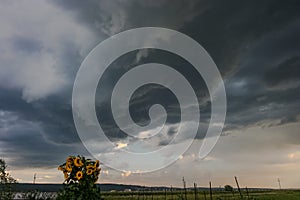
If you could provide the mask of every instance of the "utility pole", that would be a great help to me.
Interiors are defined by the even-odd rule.
[[[184,178],[184,176],[182,180],[183,182],[184,189],[185,195],[185,200],[187,200],[187,195],[186,182]]]
[[[172,184],[170,188],[171,190],[171,199],[173,200],[173,189]]]
[[[209,184],[210,196],[210,200],[214,199],[212,197],[212,185],[210,180]]]
[[[281,183],[279,178],[278,177],[279,190],[281,190]]]
[[[197,191],[197,185],[198,184],[194,183],[194,190],[195,200],[198,200]]]
[[[36,180],[36,174],[35,172],[33,180],[33,184],[35,184]]]
[[[206,192],[204,191],[203,190],[204,200],[207,200],[206,196]]]

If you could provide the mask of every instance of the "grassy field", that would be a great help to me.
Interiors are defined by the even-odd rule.
[[[187,200],[205,200],[205,199],[209,200],[211,199],[209,191],[197,191],[196,196],[194,191],[188,191],[186,195],[184,191],[172,191],[174,192],[166,191],[168,192],[163,191],[159,192],[153,191],[154,192],[148,191],[140,191],[138,192],[102,192],[103,199],[108,200],[126,199],[129,200]],[[249,191],[248,196],[246,192],[242,192],[243,199],[247,200],[248,199],[255,200],[253,199],[262,200],[300,200],[300,190],[271,190],[269,191]],[[241,199],[239,192],[231,193],[219,191],[213,191],[212,198],[214,200],[237,200]]]

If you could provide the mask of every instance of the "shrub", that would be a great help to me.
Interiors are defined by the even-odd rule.
[[[6,171],[7,166],[5,161],[2,159],[0,159],[0,199],[3,200],[8,200],[13,199],[14,193],[14,186],[17,182],[14,178],[9,175]]]
[[[56,199],[56,194],[53,193],[41,192],[37,190],[30,190],[32,191],[28,191],[22,194],[22,199],[27,200],[51,200]]]
[[[229,192],[233,192],[233,187],[230,185],[225,185],[224,188],[224,190]]]

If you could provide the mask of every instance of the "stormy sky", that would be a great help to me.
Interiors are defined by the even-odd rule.
[[[134,28],[145,27],[163,27],[179,31],[191,37],[205,48],[218,67],[224,81],[227,98],[227,114],[222,136],[209,156],[202,160],[197,157],[197,151],[206,131],[210,117],[210,98],[204,81],[187,61],[169,52],[152,49],[144,49],[128,53],[115,60],[101,78],[96,95],[96,109],[99,122],[108,137],[117,144],[117,148],[129,148],[132,141],[115,123],[110,108],[110,100],[114,86],[123,74],[139,65],[152,62],[161,63],[172,67],[188,78],[198,98],[201,115],[200,127],[195,140],[190,149],[173,164],[159,171],[143,174],[134,174],[130,172],[119,172],[104,165],[100,182],[152,185],[181,185],[181,179],[184,175],[188,184],[195,182],[204,187],[210,180],[216,186],[234,183],[233,177],[238,176],[242,185],[250,187],[278,187],[277,178],[282,179],[282,187],[300,187],[300,137],[299,133],[300,123],[300,23],[299,2],[295,0],[281,1],[272,0],[268,1],[201,1],[165,0],[153,1],[105,0],[23,1],[5,0],[0,3],[0,157],[7,161],[11,174],[21,182],[32,182],[33,174],[37,172],[38,182],[63,182],[63,176],[56,169],[68,155],[90,155],[83,145],[75,128],[72,112],[72,89],[76,74],[81,64],[90,51],[102,41],[117,33]],[[155,149],[168,144],[172,138],[180,120],[180,111],[178,101],[171,91],[159,85],[151,84],[139,88],[130,99],[130,111],[133,119],[139,126],[149,123],[148,109],[154,104],[161,104],[167,111],[166,135],[151,142]],[[108,153],[103,146],[103,153]],[[190,122],[185,122],[188,128]]]

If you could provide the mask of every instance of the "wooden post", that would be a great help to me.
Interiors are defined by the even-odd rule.
[[[151,194],[152,198],[151,199],[153,200],[153,188],[151,186]]]
[[[184,200],[183,193],[181,189],[180,191],[180,195],[182,200]]]
[[[204,199],[207,200],[206,196],[206,192],[204,191],[203,190]]]
[[[182,180],[183,182],[184,189],[185,195],[185,200],[187,200],[187,194],[186,183],[184,178],[184,176]]]
[[[194,183],[194,190],[195,200],[198,200],[197,191],[197,185],[198,184]]]
[[[247,198],[249,199],[249,194],[247,186],[246,187]]]
[[[167,189],[165,187],[165,200],[167,200]]]
[[[243,199],[243,198],[239,185],[238,181],[236,176],[235,175],[235,179],[238,189],[241,199]]]
[[[212,186],[210,185],[212,185],[210,180],[209,184],[210,192],[210,200],[212,200]]]

